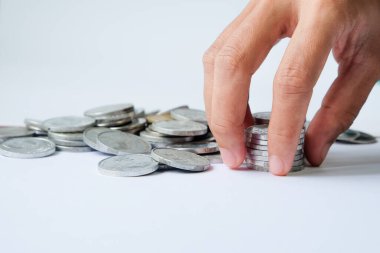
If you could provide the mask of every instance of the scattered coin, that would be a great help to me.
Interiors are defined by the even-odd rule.
[[[369,134],[359,131],[351,129],[349,129],[347,130],[338,136],[336,141],[339,142],[351,144],[367,144],[376,143],[377,141],[376,137],[373,136]]]
[[[130,154],[128,155],[116,156],[104,159],[99,163],[98,168],[99,172],[104,175],[110,176],[123,177],[133,177],[145,175],[150,174],[156,171],[159,167],[157,162],[152,159],[150,155],[142,154]]]
[[[219,152],[219,148],[216,142],[201,143],[197,143],[189,142],[190,143],[174,144],[170,144],[166,146],[168,148],[180,150],[182,150],[198,154],[207,154]]]
[[[172,120],[170,121],[166,121],[154,122],[151,126],[154,131],[164,134],[168,135],[181,136],[198,136],[206,134],[208,130],[206,125],[197,122],[189,121],[184,121]]]
[[[148,130],[148,128],[144,131],[140,132],[140,137],[149,142],[156,143],[162,143],[166,144],[179,143],[188,142],[193,140],[193,137],[191,136],[169,136],[165,135],[152,131]]]
[[[72,133],[64,133],[48,132],[48,137],[52,139],[64,140],[71,141],[82,141],[83,139],[83,134],[82,132]]]
[[[54,143],[44,138],[26,137],[16,138],[10,139],[5,141],[0,144],[0,154],[4,156],[15,158],[39,158],[48,156],[54,153],[56,149]]]
[[[111,115],[118,115],[128,113],[134,111],[134,106],[128,103],[125,103],[121,104],[107,105],[94,108],[86,111],[84,114],[86,116],[98,119],[103,119]]]
[[[99,148],[97,145],[97,139],[99,134],[101,133],[110,131],[110,129],[109,128],[99,127],[93,127],[85,130],[83,134],[83,141],[90,147],[96,150],[99,150]]]
[[[95,121],[94,119],[89,117],[69,116],[64,116],[66,117],[59,117],[46,120],[43,122],[43,126],[44,130],[54,132],[59,132],[63,133],[72,132],[81,132],[85,130],[87,128],[95,125]]]
[[[50,140],[54,142],[56,145],[70,147],[87,147],[87,145],[82,141],[69,140],[55,139],[50,138]]]
[[[72,147],[68,146],[56,145],[56,147],[58,151],[75,152],[75,153],[88,152],[95,151],[90,147],[86,146],[80,147]]]
[[[97,147],[100,152],[116,155],[135,154],[148,154],[151,150],[151,145],[147,142],[141,138],[135,135],[115,130],[109,130],[111,131],[100,133],[97,137]]]
[[[179,169],[191,171],[204,171],[210,168],[210,163],[208,159],[193,153],[185,151],[172,149],[162,148],[159,148],[152,150],[151,155],[153,159],[160,163]]]
[[[34,132],[34,131],[29,129],[25,127],[13,126],[0,126],[0,139],[5,139],[19,137],[24,137],[33,136]]]
[[[28,129],[33,130],[36,135],[45,136],[47,135],[47,133],[44,129],[43,131],[42,121],[40,120],[32,119],[28,118],[24,120],[24,123]]]
[[[204,111],[195,109],[184,108],[180,108],[171,111],[170,114],[173,119],[180,120],[189,120],[205,124],[207,125],[207,121],[206,114]]]
[[[145,129],[147,122],[145,118],[135,118],[137,119],[132,120],[130,124],[115,127],[111,127],[109,128],[113,130],[126,131],[130,131],[136,129]]]

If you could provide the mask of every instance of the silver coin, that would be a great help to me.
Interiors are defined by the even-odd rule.
[[[181,108],[180,109],[176,109],[171,111],[170,114],[173,119],[180,120],[189,120],[205,124],[207,125],[207,120],[205,111],[195,109]]]
[[[245,130],[245,138],[248,139],[255,139],[268,140],[268,125],[262,124],[264,125],[256,125],[249,127],[246,129]],[[303,128],[301,129],[300,138],[304,138],[305,134],[305,129]]]
[[[204,171],[210,168],[210,163],[208,159],[193,153],[185,151],[180,150],[161,148],[152,150],[151,155],[153,159],[160,163],[179,169],[191,171]]]
[[[13,126],[0,126],[0,139],[5,139],[19,137],[24,137],[33,136],[34,133],[35,132],[25,127]]]
[[[66,146],[56,145],[57,150],[60,151],[73,152],[77,153],[86,152],[90,152],[95,151],[92,148],[87,146],[83,147],[74,147]]]
[[[97,138],[97,146],[99,151],[106,153],[115,155],[136,154],[148,154],[151,150],[151,145],[147,142],[141,138],[132,134],[127,133],[115,130],[111,130],[111,131],[100,133]]]
[[[376,137],[373,136],[369,134],[359,131],[351,129],[348,129],[337,137],[336,141],[344,143],[355,144],[367,144],[376,143],[377,141]]]
[[[101,174],[109,176],[124,177],[133,177],[146,175],[155,172],[159,167],[157,162],[152,159],[150,155],[142,154],[130,154],[128,155],[116,156],[105,159],[99,162],[98,166],[98,170]]]
[[[253,116],[254,120],[254,124],[269,124],[271,113],[272,112],[256,112],[258,113],[254,113]]]
[[[247,148],[248,146],[251,149],[266,151],[268,150],[268,146],[262,145],[253,144],[245,142]],[[302,150],[304,146],[302,145],[304,144],[299,144],[298,146],[297,144],[296,150]]]
[[[171,120],[169,121],[164,121],[154,122],[151,126],[154,131],[164,134],[168,135],[181,136],[197,136],[206,134],[208,130],[206,125],[197,122],[189,121],[183,121]]]
[[[199,143],[195,143],[189,142],[191,143],[171,144],[170,144],[165,147],[173,149],[182,150],[198,154],[206,154],[215,153],[219,151],[219,148],[217,143],[215,142]]]
[[[247,162],[248,167],[254,170],[264,172],[269,172],[269,167],[261,166],[248,163]],[[304,165],[299,165],[301,166],[293,166],[290,171],[291,172],[296,172],[300,171],[304,169]]]
[[[126,118],[122,119],[113,121],[103,120],[97,120],[96,122],[96,126],[101,127],[116,127],[126,125],[124,124],[129,124],[132,120],[132,118]]]
[[[179,143],[188,142],[193,140],[193,137],[189,136],[159,136],[162,134],[156,133],[159,135],[155,135],[155,133],[151,131],[147,131],[147,129],[144,131],[142,131],[139,133],[140,137],[149,142],[158,143],[164,143],[168,144]]]
[[[83,141],[83,134],[82,132],[72,133],[64,133],[48,132],[48,137],[52,139],[60,140],[77,141]]]
[[[255,150],[253,149],[247,148],[247,154],[253,155],[254,156],[258,155],[259,156],[269,156],[268,151],[259,150]],[[301,150],[297,150],[295,153],[295,155],[299,155],[304,154],[304,152],[301,148]]]
[[[266,156],[250,155],[248,152],[246,157],[251,160],[263,161],[267,161],[268,162],[270,157]],[[304,159],[304,154],[297,154],[296,156],[295,154],[294,161],[296,161]]]
[[[27,118],[24,121],[24,123],[28,129],[30,129],[36,131],[44,131],[43,129],[42,122],[43,121],[35,119]]]
[[[83,140],[85,144],[96,150],[98,150],[99,149],[97,145],[97,138],[100,133],[107,132],[111,130],[109,128],[99,127],[92,127],[94,128],[89,128],[84,131],[83,136]]]
[[[10,139],[5,141],[0,144],[0,154],[4,156],[15,158],[39,158],[48,156],[54,153],[56,149],[54,143],[44,138],[25,137],[16,138]]]
[[[360,136],[355,139],[355,144],[369,144],[376,143],[377,141],[376,137],[373,136],[367,133],[366,133],[359,131],[360,135]]]
[[[85,111],[84,115],[90,117],[98,119],[99,118],[103,118],[104,116],[115,115],[119,115],[125,113],[129,113],[133,111],[134,110],[134,106],[132,104],[128,103],[124,103],[122,104],[106,105],[98,107]]]
[[[142,108],[135,108],[134,113],[135,114],[134,117],[137,118],[144,118],[146,115],[145,110]]]
[[[110,129],[114,130],[125,131],[129,131],[138,128],[138,129],[143,128],[146,126],[147,122],[145,118],[137,118],[133,120],[132,121],[130,124],[113,127],[110,127]]]
[[[70,116],[67,116],[63,117],[59,117],[46,120],[43,123],[43,129],[47,131],[56,132],[66,133],[69,132],[81,132],[85,130],[85,129],[95,125],[95,120],[89,117]]]
[[[246,142],[249,145],[247,146],[252,145],[264,145],[262,146],[268,145],[268,141],[266,140],[264,140],[252,138],[251,139],[247,139]],[[300,138],[298,144],[304,144],[304,138]]]
[[[56,145],[70,147],[87,147],[87,146],[83,141],[67,140],[58,139],[50,138],[50,140],[54,142]]]
[[[269,162],[267,161],[263,161],[253,160],[249,158],[244,159],[249,163],[257,166],[260,166],[269,168]],[[299,166],[304,165],[304,160],[299,160],[297,161],[293,161],[293,167],[295,166]]]
[[[189,106],[187,105],[180,105],[182,106],[178,106],[170,109],[166,111],[160,113],[161,115],[164,114],[170,114],[170,112],[175,110],[178,109],[189,109]]]
[[[205,142],[215,142],[216,140],[212,133],[212,132],[209,131],[207,134],[199,136],[194,137],[194,141]]]

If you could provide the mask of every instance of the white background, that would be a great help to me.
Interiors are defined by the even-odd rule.
[[[168,172],[140,178],[113,178],[97,175],[97,162],[104,157],[98,153],[84,154],[61,153],[44,159],[20,160],[0,157],[0,252],[252,252],[256,250],[263,252],[378,252],[380,177],[380,145],[358,146],[335,145],[322,169],[309,169],[291,177],[280,178],[252,171],[232,171],[220,165],[206,173],[196,174]],[[165,109],[184,104],[203,109],[203,77],[201,59],[203,53],[221,31],[239,12],[248,1],[229,0],[163,1],[98,1],[0,0],[0,125],[22,124],[24,117],[41,118],[65,115],[81,115],[87,108],[108,103],[129,102],[147,109]],[[275,47],[252,80],[251,103],[254,111],[270,110],[272,79],[288,40],[284,40]],[[353,127],[380,135],[379,100],[380,87],[376,86]],[[308,114],[309,120],[319,107],[323,95],[336,75],[336,63],[330,58],[315,90]]]

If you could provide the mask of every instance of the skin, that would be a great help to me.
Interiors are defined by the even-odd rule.
[[[251,77],[262,63],[273,46],[281,39],[287,37],[291,39],[274,78],[272,113],[269,129],[268,143],[270,170],[275,175],[287,175],[291,168],[301,129],[304,123],[308,106],[312,95],[313,89],[331,51],[339,65],[338,74],[324,98],[320,108],[312,120],[305,137],[305,154],[312,166],[319,166],[325,158],[329,149],[339,134],[348,129],[360,111],[376,81],[380,79],[380,0],[252,0],[235,20],[227,27],[206,52],[203,57],[204,69],[204,98],[209,125],[219,145],[224,163],[232,168],[238,168],[244,160],[246,152],[244,141],[244,129],[254,123],[248,103],[248,96]]]

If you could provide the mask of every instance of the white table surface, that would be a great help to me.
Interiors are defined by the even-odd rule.
[[[193,174],[174,172],[166,172],[138,178],[114,178],[97,174],[97,164],[104,156],[95,152],[84,154],[58,153],[51,157],[33,160],[20,160],[0,157],[0,252],[66,252],[256,252],[379,252],[378,236],[380,231],[380,144],[358,146],[334,145],[322,168],[311,168],[287,177],[275,177],[268,174],[244,170],[234,171],[217,164],[209,172]],[[79,115],[91,107],[110,103],[129,102],[149,110],[166,109],[183,104],[203,109],[202,87],[203,79],[201,60],[202,54],[222,30],[239,12],[248,1],[244,0],[193,1],[181,0],[104,1],[0,0],[0,125],[22,124],[25,117],[44,119],[56,116]],[[284,40],[275,47],[252,80],[250,103],[254,111],[271,110],[271,82],[289,40]],[[380,119],[378,115],[380,86],[376,86],[353,127],[380,136]],[[330,57],[315,89],[308,113],[309,120],[320,105],[321,99],[336,75],[336,65]]]

